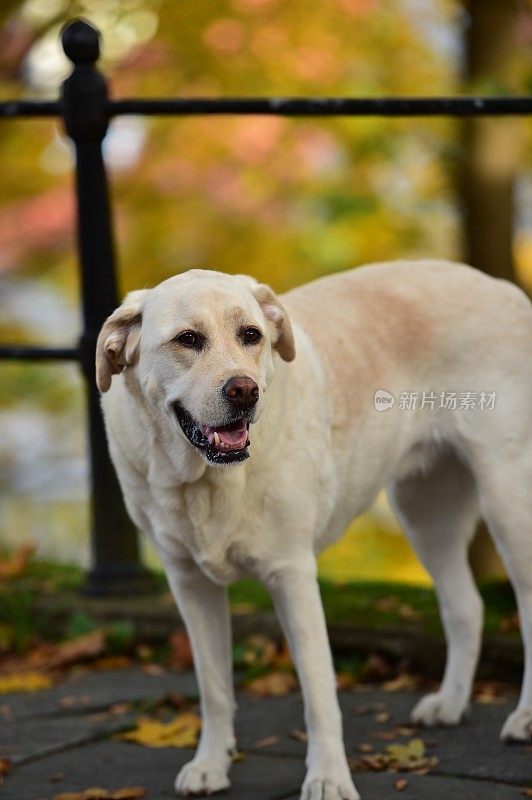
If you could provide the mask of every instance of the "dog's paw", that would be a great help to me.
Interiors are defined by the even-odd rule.
[[[340,780],[332,776],[327,776],[307,775],[302,787],[300,800],[360,800],[360,796],[353,784],[350,777],[345,778]]]
[[[467,704],[454,698],[448,698],[443,693],[438,692],[425,695],[416,705],[409,716],[412,722],[431,727],[439,725],[451,726],[458,725],[464,717],[468,708]]]
[[[178,775],[175,781],[175,790],[177,794],[183,796],[204,795],[208,795],[225,790],[231,785],[228,777],[226,764],[216,764],[214,760],[203,758],[196,758],[183,766]]]
[[[529,741],[532,737],[532,708],[518,709],[511,713],[506,720],[501,731],[500,737],[502,741]]]

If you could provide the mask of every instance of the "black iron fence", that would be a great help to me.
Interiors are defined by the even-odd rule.
[[[86,588],[90,594],[132,593],[141,590],[148,582],[140,558],[137,536],[124,508],[119,487],[109,456],[96,386],[94,361],[96,340],[102,323],[119,303],[117,287],[112,222],[106,173],[102,156],[102,144],[111,117],[128,114],[189,116],[194,115],[280,115],[296,117],[355,116],[433,116],[526,115],[532,113],[532,97],[380,98],[265,98],[109,99],[106,79],[95,66],[100,54],[100,33],[86,21],[76,19],[65,27],[62,34],[63,49],[73,64],[73,71],[63,84],[60,100],[52,101],[11,101],[0,103],[0,118],[62,117],[67,134],[75,144],[78,251],[81,279],[81,299],[83,311],[83,329],[77,346],[57,348],[30,346],[0,346],[0,358],[23,360],[75,360],[80,363],[86,382],[91,484],[91,525],[92,565]]]

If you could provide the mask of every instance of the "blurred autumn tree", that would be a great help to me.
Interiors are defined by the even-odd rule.
[[[112,177],[122,291],[154,284],[171,274],[196,265],[252,274],[282,290],[320,275],[370,261],[405,256],[461,257],[460,206],[456,198],[456,176],[465,148],[458,122],[443,119],[321,119],[239,118],[115,119],[105,145]],[[363,96],[455,94],[460,91],[464,62],[463,39],[468,9],[456,0],[427,3],[422,0],[330,0],[309,5],[307,0],[82,0],[4,0],[0,6],[0,97],[55,96],[69,68],[57,40],[62,23],[73,16],[83,15],[101,29],[103,36],[102,68],[109,77],[114,96],[344,95]],[[78,287],[74,252],[71,153],[57,121],[0,121],[0,279],[8,287],[29,280],[53,290],[75,314]],[[42,369],[27,365],[3,367],[0,402],[5,405],[35,398],[52,410],[71,408],[76,392],[70,381],[44,379]],[[15,341],[38,338],[65,341],[75,333],[65,325],[44,326],[7,308],[0,338]],[[532,82],[532,71],[523,47],[516,47],[510,68],[501,78],[496,91],[525,91]],[[532,267],[531,220],[519,230],[521,272]]]

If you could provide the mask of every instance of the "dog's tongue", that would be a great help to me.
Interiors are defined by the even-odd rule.
[[[247,422],[243,419],[226,426],[216,427],[204,426],[203,433],[208,439],[210,443],[217,447],[221,444],[223,447],[231,449],[239,449],[245,446],[247,441]]]

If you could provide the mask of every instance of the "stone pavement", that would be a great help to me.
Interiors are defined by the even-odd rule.
[[[14,764],[0,792],[2,800],[49,800],[60,792],[79,791],[94,785],[114,789],[125,786],[145,786],[147,800],[160,800],[173,797],[172,785],[177,771],[191,756],[191,751],[173,748],[155,749],[115,740],[112,735],[130,726],[137,712],[110,713],[109,708],[118,703],[138,703],[176,692],[195,699],[196,686],[193,674],[151,674],[139,668],[75,673],[65,683],[44,692],[3,696],[0,705],[0,757],[9,757]],[[456,729],[420,731],[430,754],[438,756],[438,766],[427,775],[365,771],[357,772],[354,780],[364,800],[493,800],[518,800],[532,784],[532,747],[502,745],[497,736],[505,716],[517,701],[514,695],[494,704],[475,704],[467,723]],[[303,728],[301,699],[297,693],[281,698],[256,699],[240,693],[237,720],[238,747],[246,756],[232,767],[232,788],[223,795],[228,800],[297,800],[304,773],[304,744],[290,736],[291,730]],[[382,751],[388,743],[377,735],[407,722],[408,712],[418,695],[412,692],[390,693],[365,688],[340,693],[348,756],[361,759],[360,745],[373,744],[376,751]],[[394,784],[398,778],[406,778],[407,786],[399,793]],[[258,749],[255,743],[271,739]]]

